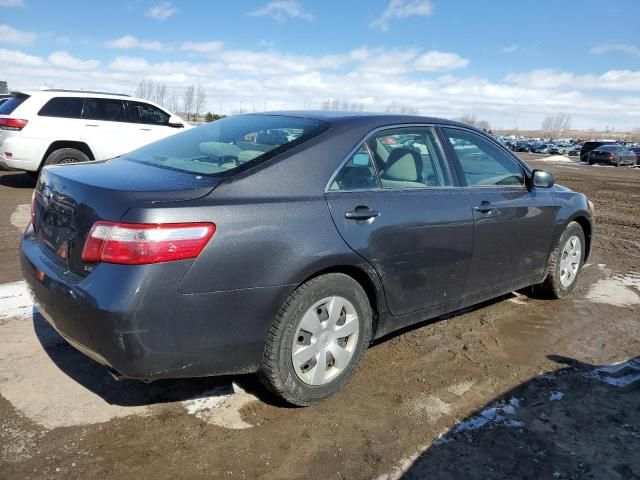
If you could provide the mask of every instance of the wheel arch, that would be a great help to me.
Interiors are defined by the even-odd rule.
[[[64,148],[71,148],[80,151],[89,157],[90,160],[95,160],[95,157],[89,146],[85,142],[66,140],[59,140],[51,143],[45,152],[41,160],[40,165],[42,165],[46,160],[54,151]]]
[[[570,220],[567,224],[574,221],[580,225],[583,231],[585,236],[585,240],[586,244],[584,261],[586,262],[589,257],[591,251],[592,241],[592,225],[590,221],[583,215],[576,215],[570,219]]]
[[[376,337],[380,316],[387,312],[382,284],[376,272],[370,266],[360,265],[336,264],[316,271],[300,282],[298,286],[303,284],[319,276],[331,273],[341,273],[350,277],[362,286],[368,298],[373,313],[372,318],[372,338]]]

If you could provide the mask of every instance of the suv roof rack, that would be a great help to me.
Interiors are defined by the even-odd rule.
[[[80,93],[93,94],[112,95],[130,97],[130,95],[126,94],[116,93],[110,92],[92,91],[84,90],[62,89],[44,89],[40,91],[55,92]]]

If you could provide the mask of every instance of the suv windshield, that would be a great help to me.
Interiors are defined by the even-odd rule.
[[[249,163],[253,164],[271,158],[300,144],[320,134],[330,126],[326,123],[304,118],[284,116],[252,114],[224,118],[186,131],[145,146],[126,155],[126,159],[156,166],[192,173],[211,175],[227,173]]]
[[[0,103],[0,115],[9,115],[21,104],[28,98],[28,95],[15,95]]]

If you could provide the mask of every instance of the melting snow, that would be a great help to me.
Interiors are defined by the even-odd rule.
[[[524,426],[523,422],[506,418],[505,415],[514,415],[516,410],[520,405],[520,401],[517,397],[512,397],[508,404],[501,403],[483,410],[477,415],[470,418],[459,423],[453,431],[455,433],[479,429],[485,425],[489,424],[493,426],[503,425],[508,427],[517,428]]]
[[[549,401],[558,401],[563,399],[564,395],[564,393],[557,391],[552,391],[549,396]]]
[[[640,358],[637,357],[627,361],[605,366],[598,367],[585,374],[588,378],[593,378],[601,381],[607,384],[618,387],[624,387],[640,380]]]
[[[640,304],[640,273],[636,272],[631,272],[624,275],[621,274],[613,275],[611,277],[599,280],[593,285],[586,296],[586,298],[595,302],[609,304],[614,306],[625,307]]]

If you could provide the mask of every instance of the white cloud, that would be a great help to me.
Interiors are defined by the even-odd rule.
[[[38,36],[36,33],[23,31],[14,28],[8,25],[4,24],[0,24],[0,39],[2,39],[2,43],[6,44],[27,45],[32,43],[36,40]]]
[[[67,68],[75,70],[94,70],[100,66],[100,62],[96,60],[82,60],[72,56],[72,55],[65,51],[56,51],[49,55],[48,59],[52,66]]]
[[[3,75],[14,90],[37,88],[46,83],[49,87],[90,89],[133,93],[142,77],[167,85],[169,93],[176,91],[179,97],[187,86],[200,84],[206,87],[211,110],[229,114],[241,107],[249,110],[280,109],[320,108],[324,98],[364,105],[369,112],[408,107],[426,115],[453,118],[469,111],[499,127],[539,128],[544,117],[558,111],[570,113],[575,128],[601,128],[615,124],[617,130],[640,128],[640,71],[614,70],[583,75],[547,70],[514,73],[499,81],[477,76],[450,73],[466,65],[467,60],[452,52],[362,47],[320,56],[291,54],[275,50],[226,50],[223,46],[196,61],[186,55],[183,61],[153,62],[143,56],[118,56],[101,64],[94,60],[77,59],[65,52],[56,52],[47,57],[33,56],[18,50],[0,49],[0,63]]]
[[[395,19],[402,19],[414,16],[421,16],[423,17],[431,15],[433,11],[433,6],[430,0],[390,0],[388,6],[381,15],[370,23],[371,27],[384,31],[388,31],[390,22]]]
[[[611,52],[620,52],[625,53],[631,55],[640,57],[640,46],[627,44],[601,44],[593,47],[590,51],[590,53],[595,54],[605,54]]]
[[[24,6],[24,1],[22,0],[0,0],[0,7],[20,7]]]
[[[149,9],[145,13],[146,16],[153,18],[157,20],[163,21],[170,17],[178,12],[178,9],[172,6],[171,2],[163,2]]]
[[[221,50],[223,46],[223,42],[219,41],[199,42],[195,42],[187,41],[182,44],[181,47],[182,50],[191,52],[200,53],[210,53],[215,52]]]
[[[10,65],[31,66],[35,67],[42,66],[46,65],[46,63],[42,58],[35,56],[26,54],[20,51],[3,49],[0,49],[0,64],[5,65]]]
[[[109,48],[124,49],[141,49],[155,51],[162,51],[169,50],[169,47],[158,41],[142,41],[131,35],[125,35],[125,36],[106,42],[105,46]]]
[[[513,53],[519,50],[520,46],[517,44],[513,44],[501,48],[500,51],[500,52],[505,53]]]
[[[524,73],[507,75],[505,79],[509,82],[525,88],[543,89],[570,88],[585,90],[640,91],[640,71],[620,70],[611,70],[599,75],[590,74],[582,75],[578,75],[568,72],[560,72],[550,69],[540,69]]]
[[[299,18],[308,21],[313,20],[314,16],[303,8],[301,4],[296,0],[281,0],[271,2],[261,9],[247,13],[248,15],[255,16],[268,16],[280,22],[283,22],[289,19]]]

